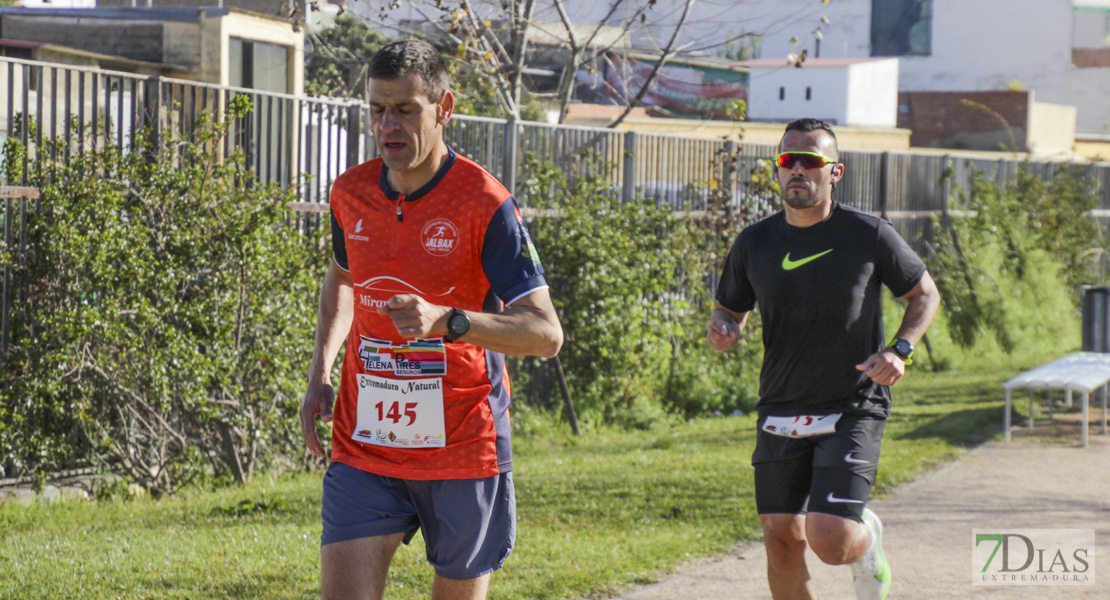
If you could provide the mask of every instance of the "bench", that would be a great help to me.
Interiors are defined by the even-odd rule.
[[[1049,416],[1053,415],[1051,392],[1055,390],[1063,390],[1070,406],[1073,392],[1081,394],[1081,405],[1082,421],[1081,440],[1084,447],[1088,446],[1089,404],[1092,392],[1103,389],[1102,435],[1107,434],[1107,389],[1110,382],[1110,353],[1084,352],[1076,352],[1065,356],[1017,376],[1004,383],[1005,395],[1004,425],[1006,443],[1011,442],[1011,402],[1013,389],[1029,389],[1029,411],[1028,415],[1029,429],[1033,430],[1034,390],[1049,390]]]

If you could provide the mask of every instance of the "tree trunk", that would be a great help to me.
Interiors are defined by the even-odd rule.
[[[221,421],[218,426],[221,436],[221,440],[226,461],[231,469],[237,483],[241,484],[245,482],[245,475],[233,438],[233,434],[229,424]]]
[[[535,0],[524,0],[513,5],[513,20],[510,49],[509,91],[516,114],[514,115],[519,119],[523,71],[527,46],[527,29],[532,18],[535,4]]]

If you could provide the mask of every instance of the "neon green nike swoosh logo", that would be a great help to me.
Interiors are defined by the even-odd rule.
[[[832,249],[804,258],[793,261],[791,260],[789,251],[784,257],[782,264],[782,268],[787,271],[795,269],[831,252],[833,250]]]

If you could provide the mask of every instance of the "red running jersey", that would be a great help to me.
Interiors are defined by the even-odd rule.
[[[445,164],[426,186],[406,196],[390,190],[387,169],[379,158],[350,169],[334,182],[331,194],[334,260],[351,274],[354,285],[354,319],[346,345],[339,393],[334,409],[332,460],[384,476],[419,480],[483,478],[512,470],[509,417],[509,382],[503,355],[461,341],[446,343],[440,338],[414,340],[402,338],[389,319],[376,311],[396,294],[416,294],[433,304],[456,307],[468,312],[501,312],[503,306],[547,286],[534,248],[512,195],[485,169],[451,151]]]

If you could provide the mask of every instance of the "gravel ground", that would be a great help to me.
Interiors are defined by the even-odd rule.
[[[978,598],[1017,599],[1110,599],[1110,436],[1101,435],[1101,422],[1091,425],[1089,447],[1079,446],[1078,421],[1066,414],[1032,432],[1015,430],[1013,443],[992,442],[929,475],[869,504],[884,522],[884,549],[893,569],[893,584],[887,600],[910,599],[934,600]],[[1094,585],[1078,586],[972,586],[972,529],[1095,529]],[[656,600],[684,598],[770,599],[765,578],[766,558],[761,542],[739,547],[729,556],[687,565],[663,582],[627,592],[621,600]],[[825,566],[811,551],[806,554],[811,576],[821,598],[854,599],[850,568]]]

